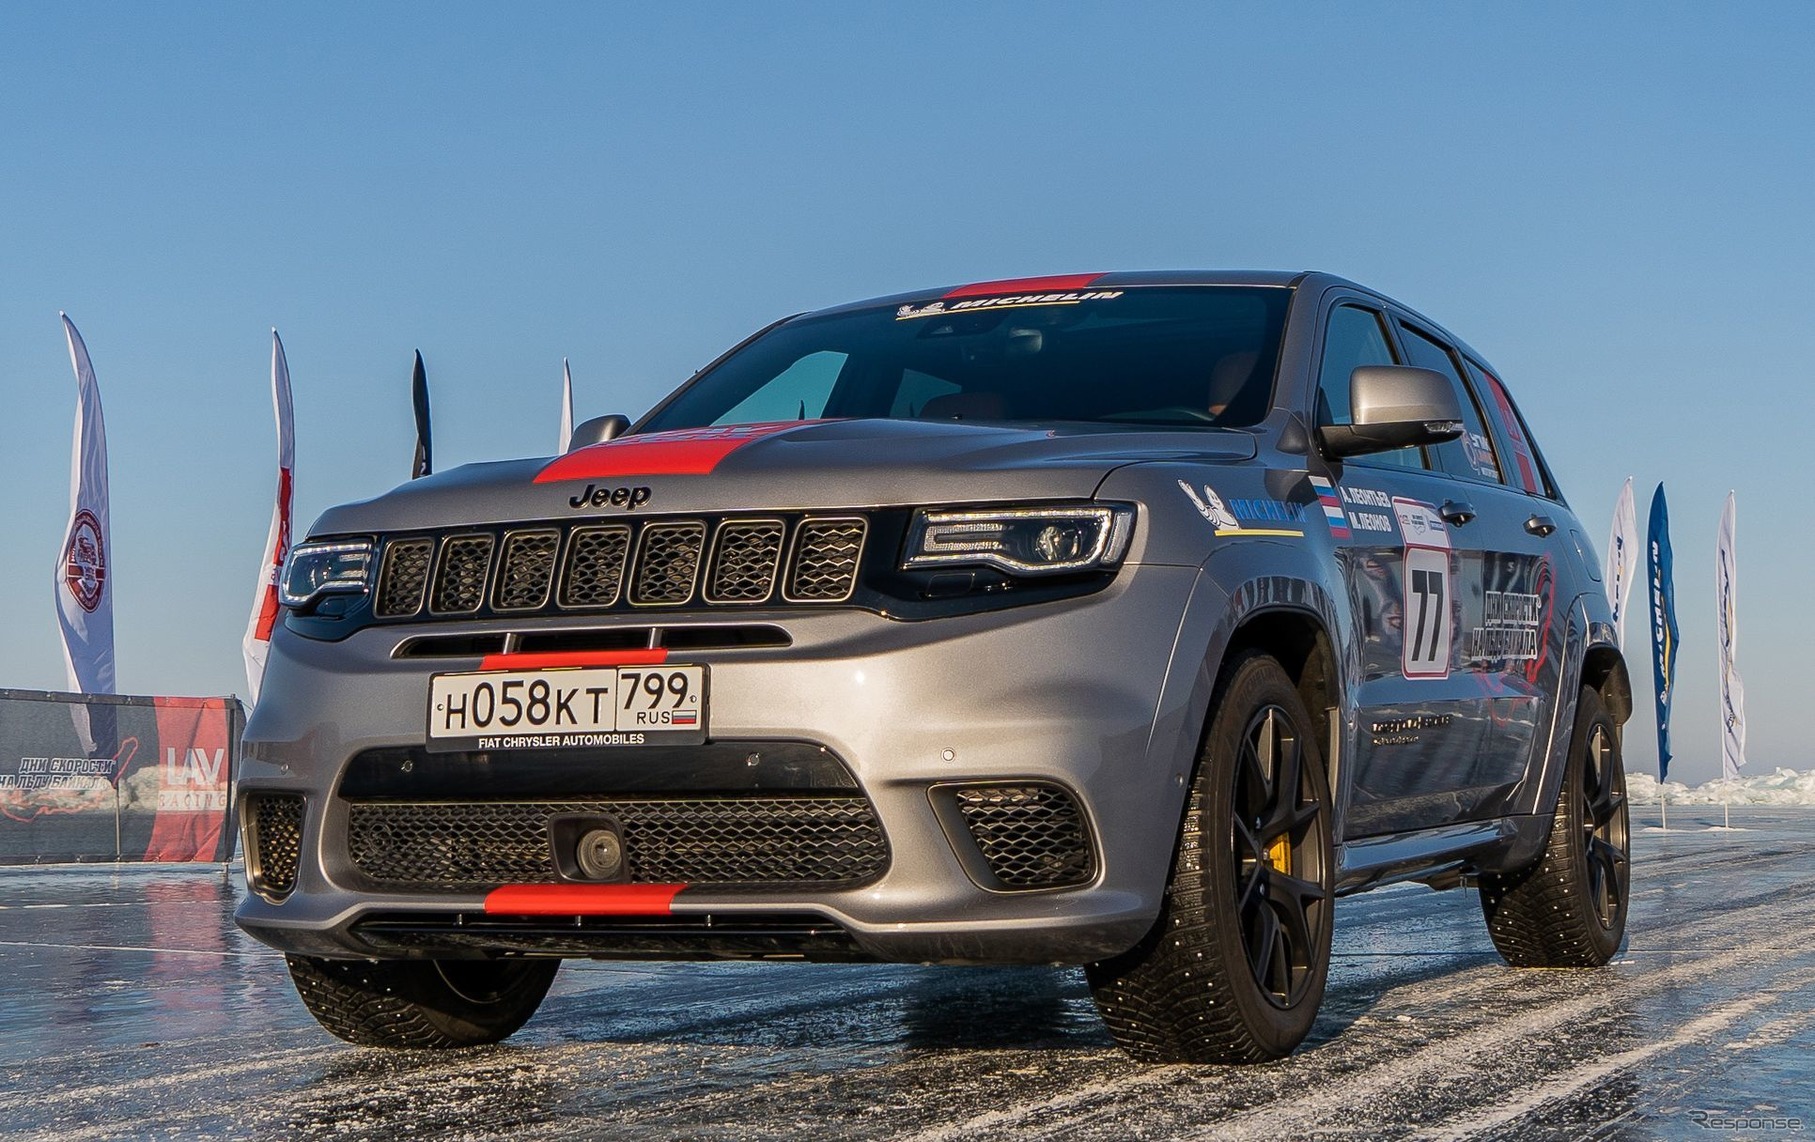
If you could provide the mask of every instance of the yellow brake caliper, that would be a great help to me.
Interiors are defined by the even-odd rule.
[[[1269,848],[1267,852],[1267,857],[1270,864],[1275,870],[1283,874],[1290,875],[1290,845],[1288,836],[1281,835]]]

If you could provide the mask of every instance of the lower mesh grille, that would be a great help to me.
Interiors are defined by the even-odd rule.
[[[1048,784],[965,786],[952,791],[967,828],[995,878],[1008,888],[1054,888],[1086,883],[1094,874],[1094,855],[1078,805],[1066,791]]]
[[[273,899],[287,897],[296,887],[300,859],[305,800],[301,795],[256,793],[247,796],[245,814],[245,842],[248,876],[254,889]]]
[[[704,885],[847,887],[874,879],[888,867],[888,849],[880,826],[866,798],[845,796],[798,796],[775,798],[709,798],[579,801],[351,804],[348,825],[349,855],[360,873],[378,885],[403,889],[447,891],[486,889],[508,883],[547,883],[558,879],[548,828],[551,817],[595,814],[613,820],[622,831],[629,882]]]

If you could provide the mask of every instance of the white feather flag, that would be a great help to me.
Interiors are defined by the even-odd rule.
[[[291,520],[293,491],[294,447],[291,394],[286,357],[277,331],[272,329],[272,388],[278,436],[278,478],[277,495],[249,622],[242,644],[251,701],[256,703],[261,687],[272,631],[279,616],[278,580],[291,545]]]
[[[1612,610],[1619,646],[1624,647],[1625,623],[1630,595],[1634,583],[1637,558],[1641,551],[1640,540],[1636,525],[1632,477],[1627,477],[1617,500],[1606,555],[1606,568],[1604,580]]]
[[[1721,517],[1717,542],[1716,588],[1717,594],[1717,640],[1719,648],[1722,758],[1724,778],[1736,779],[1744,765],[1746,735],[1743,685],[1736,665],[1737,645],[1735,540],[1736,517],[1735,496],[1730,491]]]
[[[563,392],[560,431],[560,436],[555,455],[564,454],[568,449],[574,428],[573,417],[573,401],[571,373],[567,359],[563,358]]]
[[[85,345],[68,315],[61,315],[78,386],[78,401],[72,449],[69,517],[56,569],[55,588],[70,691],[109,695],[116,691],[107,453],[102,407],[98,386]]]

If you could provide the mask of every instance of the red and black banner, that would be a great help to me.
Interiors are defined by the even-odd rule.
[[[0,689],[0,864],[100,861],[225,862],[233,852],[231,792],[245,712],[236,699],[92,695]]]

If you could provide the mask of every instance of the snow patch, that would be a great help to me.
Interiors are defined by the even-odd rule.
[[[1801,772],[1779,767],[1772,774],[1746,777],[1735,780],[1716,780],[1692,788],[1678,782],[1664,782],[1661,788],[1671,804],[1815,806],[1815,772]],[[1660,783],[1647,773],[1627,773],[1627,791],[1630,802],[1639,805],[1656,805],[1659,800]]]

